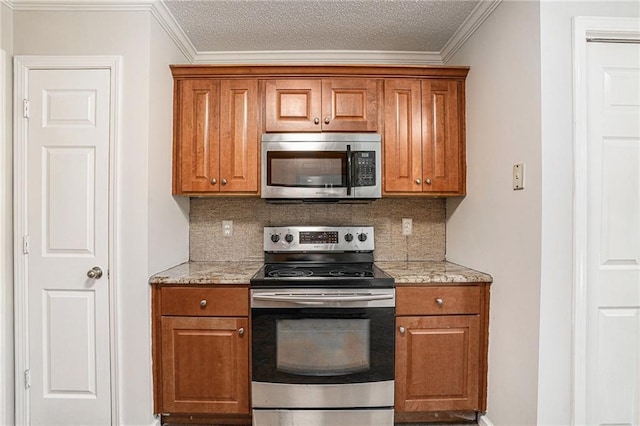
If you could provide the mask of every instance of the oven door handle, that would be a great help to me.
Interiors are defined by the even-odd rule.
[[[304,305],[321,305],[327,302],[353,302],[368,301],[387,300],[395,298],[393,294],[360,294],[338,295],[314,294],[297,295],[273,293],[266,293],[253,295],[254,300],[264,300],[278,302],[286,302]]]

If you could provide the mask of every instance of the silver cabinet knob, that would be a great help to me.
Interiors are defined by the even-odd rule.
[[[204,299],[200,301],[200,305],[203,309],[204,308],[207,306],[207,301],[208,300]]]
[[[330,123],[330,119],[329,117],[325,117],[324,122],[325,124],[329,124]]]
[[[226,185],[227,184],[227,180],[223,178],[221,181],[222,185]]]
[[[417,178],[415,181],[416,184],[419,185],[422,183],[421,180],[422,179]]]
[[[87,277],[91,279],[99,279],[102,277],[103,273],[102,269],[100,267],[96,266],[92,268],[87,272]]]
[[[211,178],[210,181],[211,184],[214,185],[218,182],[217,181],[216,178]]]
[[[314,124],[318,125],[320,123],[320,119],[316,117],[315,119],[314,117],[314,121],[313,119]]]
[[[426,179],[425,182],[427,185],[431,185],[431,179]]]
[[[399,332],[402,334],[404,334],[406,331],[405,327],[401,326],[399,328]]]
[[[239,328],[238,333],[240,336],[244,335],[245,331],[244,328],[240,327],[242,328]]]
[[[435,302],[439,307],[442,307],[443,305],[443,299],[439,298],[437,298],[436,297]]]

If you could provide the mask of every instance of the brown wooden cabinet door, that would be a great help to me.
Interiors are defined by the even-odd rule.
[[[266,80],[265,85],[265,128],[267,132],[300,132],[345,131],[359,132],[378,131],[378,80],[361,78],[362,79],[304,79]]]
[[[390,79],[385,81],[384,104],[385,117],[384,148],[384,177],[383,192],[390,194],[398,192],[422,192],[422,166],[421,106],[420,84],[419,80]]]
[[[378,80],[364,79],[330,79],[322,81],[322,131],[344,131],[363,132],[378,131],[378,99]]]
[[[162,391],[163,411],[173,413],[249,413],[249,349],[248,318],[196,317],[175,317],[163,316],[161,320],[162,334]]]
[[[423,132],[423,191],[429,192],[465,194],[465,166],[463,138],[464,127],[462,123],[464,112],[462,108],[462,82],[451,80],[426,80],[422,82]]]
[[[259,171],[258,160],[259,139],[258,122],[258,83],[256,79],[248,79],[246,80],[222,80],[220,91],[220,115],[219,186],[220,192],[258,192],[258,175]]]
[[[478,315],[442,315],[438,316],[397,317],[395,392],[395,410],[401,412],[469,410],[480,410],[479,392],[480,372],[480,329]],[[404,332],[400,331],[403,326]]]
[[[265,128],[267,132],[317,132],[321,131],[322,98],[321,93],[321,80],[317,79],[289,80],[280,80],[275,79],[265,81]]]
[[[179,109],[176,113],[177,160],[176,171],[180,179],[179,184],[174,184],[174,193],[204,192],[216,191],[219,186],[212,183],[219,181],[219,97],[220,85],[218,80],[184,80],[179,83],[178,93],[179,101],[176,105]]]

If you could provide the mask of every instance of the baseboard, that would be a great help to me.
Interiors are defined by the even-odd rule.
[[[493,423],[488,419],[486,415],[480,415],[478,418],[478,426],[493,426]]]

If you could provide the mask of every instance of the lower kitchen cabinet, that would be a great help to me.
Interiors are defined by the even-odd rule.
[[[250,374],[249,347],[248,288],[222,286],[218,287],[192,286],[154,286],[153,295],[154,314],[153,319],[154,339],[153,343],[155,412],[163,414],[166,421],[180,423],[179,419],[185,415],[195,415],[202,419],[212,415],[231,415],[235,422],[244,417],[249,418],[249,392]]]
[[[395,400],[396,422],[454,420],[462,412],[470,416],[486,411],[486,392],[489,284],[480,283],[475,285],[427,286],[423,285],[407,286],[398,286],[396,290],[396,349]]]

